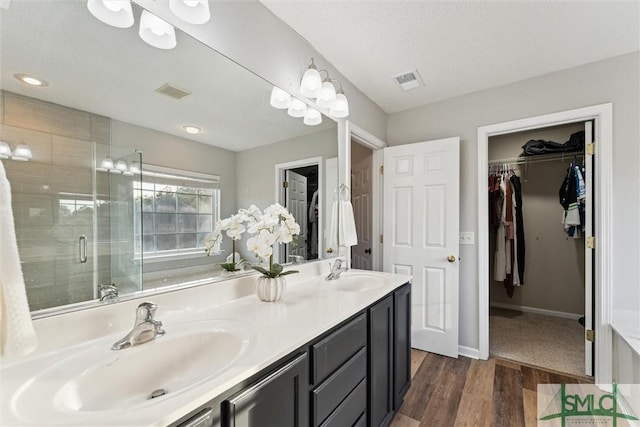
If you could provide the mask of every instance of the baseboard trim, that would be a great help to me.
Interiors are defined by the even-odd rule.
[[[473,348],[460,345],[458,347],[458,352],[459,356],[463,356],[475,359],[479,359],[480,354],[478,349]]]
[[[512,304],[499,303],[495,302],[490,302],[490,306],[518,311],[545,315],[576,320],[584,316],[582,314],[570,313],[558,311],[525,306]]]

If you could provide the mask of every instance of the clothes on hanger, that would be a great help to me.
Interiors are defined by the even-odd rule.
[[[568,168],[559,191],[559,202],[563,208],[562,223],[564,226],[564,230],[567,235],[576,239],[581,237],[584,231],[585,219],[586,186],[584,176],[584,168],[579,165],[575,157]]]
[[[522,208],[522,198],[520,178],[511,169],[504,167],[500,170],[496,170],[489,177],[489,189],[490,223],[496,230],[496,248],[494,258],[494,280],[503,282],[509,297],[513,297],[514,287],[524,285],[525,256],[525,241]]]

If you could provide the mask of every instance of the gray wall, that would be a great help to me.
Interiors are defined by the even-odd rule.
[[[263,209],[275,202],[275,165],[283,163],[315,157],[320,157],[324,160],[338,156],[337,129],[333,128],[305,136],[283,141],[273,144],[236,153],[237,208],[248,208],[252,203]],[[253,257],[248,257],[245,250],[245,246],[241,244],[242,254],[253,262]]]
[[[476,187],[477,165],[477,128],[480,126],[609,102],[613,102],[613,173],[614,187],[612,211],[613,215],[613,306],[630,310],[640,311],[640,290],[638,286],[640,250],[640,224],[638,220],[640,207],[640,170],[637,166],[640,160],[640,130],[638,124],[640,113],[640,80],[640,52],[618,57],[474,93],[390,115],[388,122],[388,144],[397,145],[455,136],[461,136],[461,195],[461,208],[460,227],[462,231],[477,231],[477,191]],[[477,349],[479,344],[477,323],[478,313],[477,246],[462,245],[460,249],[460,344]]]
[[[577,239],[567,237],[560,220],[563,210],[559,203],[558,191],[565,176],[571,156],[567,154],[567,160],[534,163],[516,166],[517,175],[521,177],[525,239],[525,269],[524,286],[516,287],[512,299],[507,296],[503,283],[490,280],[490,302],[543,309],[584,315],[584,266],[585,262],[584,237]],[[521,146],[531,139],[542,139],[563,143],[568,140],[571,134],[584,129],[583,124],[573,124],[538,130],[522,132],[491,137],[488,146],[488,160],[494,160],[518,157],[522,151]],[[490,226],[490,278],[493,279],[493,254],[495,250],[496,231]]]

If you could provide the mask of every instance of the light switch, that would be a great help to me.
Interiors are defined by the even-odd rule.
[[[467,245],[471,245],[475,244],[475,241],[474,232],[460,232],[459,243],[462,244]]]

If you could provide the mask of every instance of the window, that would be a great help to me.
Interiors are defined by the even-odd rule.
[[[201,255],[204,245],[205,236],[212,231],[219,216],[220,195],[219,176],[151,166],[142,171],[142,182],[133,182],[136,198],[136,241],[140,242],[139,236],[142,235],[142,252],[145,258],[162,257],[197,253]],[[140,254],[139,246],[135,253]]]

